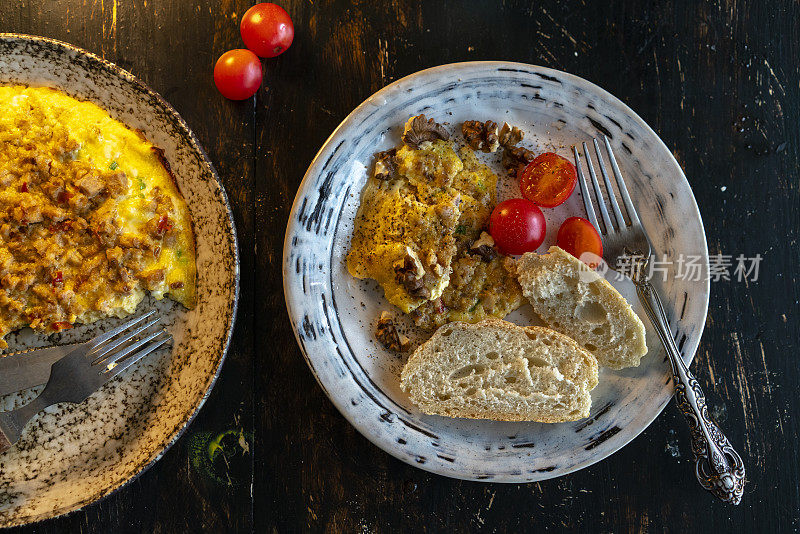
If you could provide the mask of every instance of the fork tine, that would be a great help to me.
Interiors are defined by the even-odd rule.
[[[155,313],[155,309],[148,312],[136,318],[130,320],[115,328],[93,338],[89,341],[92,345],[91,350],[96,349],[101,344],[113,337],[134,326]]]
[[[584,142],[582,143],[587,165],[597,201],[602,217],[606,234],[613,234],[615,230],[605,204],[604,198],[591,161],[591,157],[589,153],[587,144]]]
[[[613,173],[622,197],[629,218],[632,224],[640,224],[637,212],[631,200],[624,180],[617,163],[614,154],[607,136],[604,136],[604,141],[609,157]]]
[[[101,348],[99,353],[92,351],[90,355],[96,355],[95,359],[91,362],[93,365],[101,362],[106,359],[107,355],[122,345],[126,343],[155,324],[159,322],[160,318],[158,317],[152,320],[121,337],[117,338],[112,338],[109,342]]]
[[[108,380],[116,376],[138,361],[172,340],[172,337],[168,333],[165,338],[153,341],[140,350],[109,370],[105,370],[101,371],[101,375]],[[161,331],[159,334],[166,332]]]
[[[626,227],[627,223],[623,217],[616,199],[616,195],[607,172],[600,148],[596,138],[592,138],[600,169],[608,195],[609,199],[617,224],[617,228],[620,230]]]
[[[576,169],[582,196],[585,207],[587,213],[588,219],[598,231],[600,229],[587,185],[580,162],[580,156],[577,149],[574,145],[572,146],[576,167]]]
[[[93,364],[91,365],[99,365],[105,368],[109,368],[126,357],[139,349],[161,335],[165,331],[157,331],[134,342],[110,354],[108,358]]]

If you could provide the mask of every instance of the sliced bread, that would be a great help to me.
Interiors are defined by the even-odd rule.
[[[642,357],[647,353],[644,324],[621,294],[604,279],[586,267],[581,261],[557,246],[549,249],[547,254],[526,253],[517,262],[516,267],[518,280],[525,296],[535,311],[548,326],[571,337],[595,356],[601,365],[614,369],[638,366]]]
[[[532,326],[522,327],[497,319],[488,319],[474,324],[457,322],[444,325],[411,355],[401,374],[401,387],[424,413],[444,416],[511,421],[534,421],[552,423],[578,420],[588,416],[591,403],[590,392],[598,383],[597,359],[571,339],[550,329]]]

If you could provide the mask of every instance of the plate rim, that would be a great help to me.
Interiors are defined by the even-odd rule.
[[[290,243],[290,231],[297,224],[296,218],[300,193],[310,180],[311,172],[320,162],[323,154],[333,143],[338,134],[353,120],[354,116],[371,104],[373,100],[415,77],[441,70],[486,66],[499,68],[532,69],[541,73],[561,77],[588,87],[604,98],[625,109],[636,123],[655,138],[658,148],[668,154],[669,159],[680,170],[681,178],[689,189],[691,204],[700,226],[700,235],[708,267],[708,247],[703,220],[695,197],[684,171],[660,136],[629,106],[619,98],[589,80],[567,72],[528,63],[490,60],[457,62],[433,66],[407,75],[383,87],[366,98],[342,120],[324,142],[312,160],[298,187],[290,212],[284,239],[282,271],[285,303],[294,335],[302,355],[312,374],[327,397],[351,425],[363,436],[383,451],[411,466],[445,477],[461,480],[496,483],[527,483],[561,477],[598,463],[623,449],[644,432],[662,412],[674,395],[667,397],[648,420],[623,443],[614,450],[561,470],[558,474],[544,473],[530,480],[520,480],[509,477],[484,480],[465,474],[461,476],[454,472],[441,472],[432,464],[413,464],[407,456],[402,456],[396,448],[381,443],[368,430],[368,425],[359,425],[350,411],[346,409],[345,403],[339,403],[322,382],[300,340],[298,326],[295,321],[290,297],[291,289],[287,274]],[[704,286],[705,301],[702,312],[702,320],[698,320],[699,330],[696,345],[690,354],[684,354],[683,359],[687,366],[691,364],[700,345],[707,318],[710,298],[710,280],[706,279]]]
[[[62,52],[71,52],[84,56],[111,74],[132,84],[157,102],[171,117],[177,123],[182,134],[189,142],[192,149],[200,155],[203,166],[209,170],[219,188],[229,223],[232,242],[234,269],[233,275],[234,289],[231,305],[231,319],[226,332],[221,357],[207,389],[188,417],[166,440],[164,445],[158,453],[136,468],[136,472],[120,484],[104,489],[102,495],[81,502],[69,510],[59,511],[52,515],[43,514],[21,517],[19,521],[14,521],[0,525],[2,529],[18,526],[38,524],[48,520],[64,517],[79,512],[90,505],[101,502],[138,479],[166,454],[184,434],[205,404],[218,380],[230,346],[237,316],[240,293],[240,256],[236,226],[229,198],[219,174],[193,131],[177,110],[158,93],[133,74],[114,63],[82,48],[67,42],[47,37],[11,32],[0,32],[0,41],[21,41],[45,43],[63,49]]]

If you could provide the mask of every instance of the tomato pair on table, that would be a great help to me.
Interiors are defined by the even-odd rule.
[[[284,9],[274,3],[260,3],[250,8],[243,16],[240,27],[242,38],[247,48],[230,50],[220,57],[214,67],[214,81],[219,91],[227,98],[234,100],[242,100],[253,96],[261,85],[263,76],[261,63],[259,57],[271,58],[280,55],[290,46],[293,40],[294,32],[292,20]]]
[[[490,233],[501,252],[516,255],[536,250],[544,240],[546,232],[546,223],[544,215],[540,207],[550,208],[562,205],[572,193],[577,182],[577,174],[574,165],[568,160],[552,152],[539,155],[520,172],[520,188],[524,198],[510,199],[502,202],[496,206],[490,217]],[[587,251],[602,257],[602,243],[596,230],[588,220],[578,217],[571,217],[562,224],[557,236],[557,245],[577,258]]]

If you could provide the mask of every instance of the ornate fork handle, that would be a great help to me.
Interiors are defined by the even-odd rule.
[[[647,261],[643,261],[634,270],[632,278],[636,287],[638,295],[666,350],[671,364],[677,404],[686,418],[690,428],[693,454],[696,466],[696,475],[701,486],[724,501],[737,505],[741,501],[745,480],[745,467],[739,454],[735,451],[727,438],[709,416],[705,396],[697,380],[684,363],[673,337],[660,299],[646,275]]]

